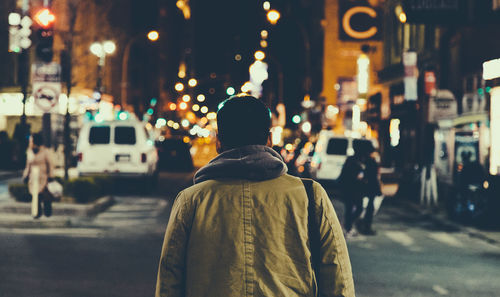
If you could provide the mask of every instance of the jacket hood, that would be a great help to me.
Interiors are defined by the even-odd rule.
[[[249,145],[225,151],[213,159],[205,166],[196,172],[194,179],[194,184],[209,180],[229,178],[234,179],[244,179],[261,181],[262,180],[267,180],[279,177],[287,172],[287,167],[280,155],[272,149],[263,145]]]

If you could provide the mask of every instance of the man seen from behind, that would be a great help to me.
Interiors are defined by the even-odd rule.
[[[259,99],[246,95],[232,97],[224,101],[217,114],[218,138],[217,146],[219,155],[195,174],[194,185],[180,192],[174,203],[166,231],[159,267],[156,291],[156,297],[249,296],[355,296],[350,262],[344,236],[333,206],[324,189],[317,182],[313,183],[315,217],[320,236],[320,263],[316,272],[312,265],[308,228],[308,197],[301,179],[287,174],[287,168],[280,155],[267,146],[271,124],[270,111]]]

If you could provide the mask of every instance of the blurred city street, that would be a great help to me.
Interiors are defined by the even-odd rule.
[[[344,233],[352,266],[356,297],[500,296],[500,48],[500,0],[261,0],[255,1],[203,0],[0,0],[0,252],[0,297],[127,297],[154,296],[161,253],[171,209],[179,192],[196,182],[217,181],[224,186],[199,190],[180,208],[175,227],[190,234],[184,243],[203,242],[190,249],[213,252],[212,243],[225,255],[202,260],[221,260],[206,267],[227,272],[245,262],[244,278],[226,281],[232,287],[284,295],[313,290],[314,280],[325,290],[315,264],[319,253],[333,270],[346,264],[344,246],[336,244],[333,258],[323,255]],[[318,220],[324,241],[316,240],[315,208],[305,206],[291,176],[315,180],[326,189],[341,224]],[[240,199],[235,182],[257,181],[252,203]],[[181,227],[193,222],[197,217],[204,242]],[[320,194],[304,181],[309,206],[317,204]],[[350,274],[334,285],[353,296]],[[286,260],[299,267],[296,273],[277,264]],[[228,245],[243,256],[224,259]],[[259,237],[269,231],[260,246],[252,247]],[[288,248],[308,247],[293,256]],[[172,258],[183,257],[184,250],[173,250]],[[287,198],[275,205],[271,195]],[[192,221],[182,218],[194,207]],[[283,239],[285,245],[265,246]],[[211,206],[197,208],[199,200]],[[212,240],[212,231],[224,239]],[[224,197],[213,203],[211,195]],[[327,219],[329,208],[320,208]],[[211,281],[220,284],[214,271]],[[216,285],[205,293],[218,292]],[[177,269],[164,264],[164,271]],[[252,207],[240,213],[231,210]],[[258,266],[266,267],[259,275]]]

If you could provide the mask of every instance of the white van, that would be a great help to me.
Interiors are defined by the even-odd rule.
[[[77,145],[78,162],[77,169],[80,175],[86,175],[105,174],[121,176],[136,176],[155,177],[157,170],[158,155],[154,143],[143,123],[136,120],[128,120],[124,121],[92,122],[86,124],[81,128]]]
[[[339,135],[335,135],[332,131],[324,130],[320,132],[311,163],[311,176],[318,180],[335,181],[339,176],[343,166],[348,156],[352,156],[359,147],[366,146],[369,142],[374,148],[378,148],[378,144],[376,140],[372,139],[358,138],[348,137]]]

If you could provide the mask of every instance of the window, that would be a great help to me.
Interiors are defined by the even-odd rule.
[[[96,127],[91,127],[90,129],[89,138],[89,142],[91,145],[98,144],[108,144],[110,141],[110,127],[108,126],[98,126]]]
[[[115,135],[114,140],[115,144],[130,145],[132,145],[136,143],[136,139],[135,128],[133,127],[115,127]]]
[[[347,153],[348,140],[346,139],[337,138],[333,138],[329,140],[326,153],[329,155],[346,155]]]

